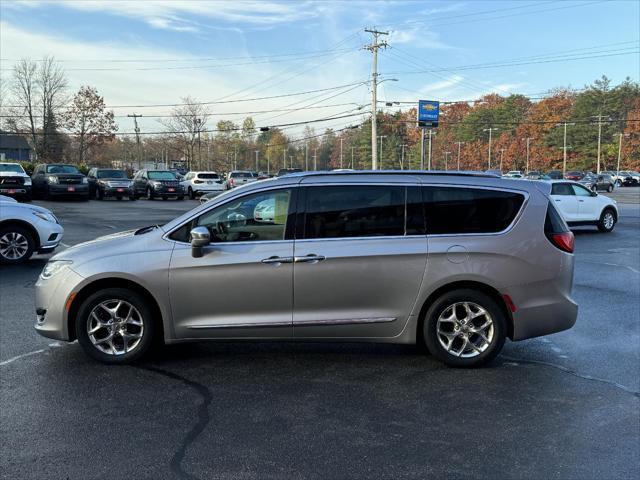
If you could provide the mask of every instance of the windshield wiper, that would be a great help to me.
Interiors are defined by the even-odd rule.
[[[139,229],[134,232],[134,235],[138,235],[147,233],[156,229],[157,228],[161,227],[160,226],[156,224],[157,225],[154,225],[143,227]]]

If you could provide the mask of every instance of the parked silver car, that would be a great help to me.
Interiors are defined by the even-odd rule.
[[[142,356],[155,339],[170,343],[208,339],[294,339],[333,341],[340,340],[399,343],[423,342],[434,356],[452,366],[478,366],[497,356],[506,338],[520,340],[568,329],[576,322],[577,306],[570,297],[573,275],[573,236],[550,200],[549,183],[502,179],[487,175],[385,172],[313,172],[257,182],[227,192],[162,226],[154,226],[104,237],[60,252],[46,265],[36,285],[37,331],[44,336],[67,341],[76,339],[90,356],[106,363],[126,363]],[[269,204],[270,215],[256,219],[256,208]]]

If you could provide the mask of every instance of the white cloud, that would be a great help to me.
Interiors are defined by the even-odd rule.
[[[233,98],[252,98],[318,89],[360,81],[366,77],[368,57],[357,52],[313,59],[295,63],[264,63],[212,69],[134,70],[139,67],[148,68],[149,63],[139,64],[138,60],[153,59],[151,66],[176,66],[175,62],[161,62],[165,60],[181,59],[177,65],[202,63],[187,52],[131,43],[79,41],[59,35],[50,35],[29,31],[0,21],[0,55],[3,59],[1,75],[5,80],[10,76],[11,60],[21,58],[38,59],[51,54],[64,61],[71,93],[77,91],[82,84],[95,86],[108,105],[141,105],[178,103],[182,97],[189,95],[200,101],[210,101],[229,96]],[[318,98],[296,97],[215,105],[210,108],[214,115],[211,127],[227,112],[257,111],[284,108],[291,103],[302,101],[297,107],[322,99],[319,93]],[[348,105],[316,110],[305,110],[280,116],[269,124],[287,123],[327,117],[348,110]],[[149,115],[169,113],[170,107],[136,108],[115,108],[116,116],[135,112]],[[365,86],[322,103],[328,104],[350,102],[361,103]],[[141,123],[143,131],[158,131],[163,129],[155,119],[143,117]],[[132,131],[131,119],[119,118],[120,131]],[[102,70],[74,71],[75,68],[114,68],[123,70]],[[246,114],[232,114],[225,118],[239,122]],[[267,119],[277,113],[253,115],[257,119]],[[319,68],[322,63],[330,64],[333,69]],[[235,56],[248,55],[248,52],[234,52]],[[109,58],[127,62],[108,63]],[[263,84],[258,83],[271,77],[275,77]],[[325,92],[327,97],[337,92]],[[349,119],[337,121],[346,124]],[[317,128],[323,128],[325,124],[318,124]],[[246,88],[255,84],[259,84],[254,88]],[[337,77],[333,71],[340,71]]]
[[[320,13],[320,6],[310,2],[280,2],[252,0],[246,1],[224,0],[209,1],[199,0],[183,0],[179,1],[161,0],[128,1],[108,0],[53,0],[49,1],[39,0],[19,1],[9,6],[16,8],[34,8],[52,4],[79,11],[105,13],[140,20],[155,28],[182,31],[195,32],[209,20],[217,20],[261,26],[292,22],[317,17]]]

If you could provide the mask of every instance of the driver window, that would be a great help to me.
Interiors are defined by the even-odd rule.
[[[575,193],[575,195],[580,196],[592,196],[591,191],[581,186],[576,185],[572,185],[572,187]]]
[[[212,243],[227,242],[284,240],[285,228],[289,210],[291,190],[274,190],[246,196],[227,203],[204,214],[195,221],[193,226],[204,226],[209,230]]]

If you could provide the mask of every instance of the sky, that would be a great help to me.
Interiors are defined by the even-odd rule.
[[[21,58],[39,59],[52,54],[65,68],[71,94],[83,85],[94,85],[116,115],[121,133],[134,130],[129,113],[141,114],[142,132],[162,131],[162,116],[170,114],[171,106],[187,96],[209,103],[211,129],[220,118],[239,122],[250,114],[260,127],[355,115],[311,124],[316,130],[356,123],[370,107],[371,52],[363,48],[373,40],[366,28],[389,32],[380,38],[389,44],[378,55],[379,101],[415,102],[419,99],[447,101],[472,100],[491,92],[502,94],[519,93],[536,98],[556,87],[581,88],[605,74],[617,84],[628,77],[637,82],[640,77],[640,0],[492,1],[471,0],[425,1],[261,1],[75,0],[41,1],[1,0],[0,5],[0,79],[9,83],[14,62]],[[292,126],[293,134],[303,127]]]

